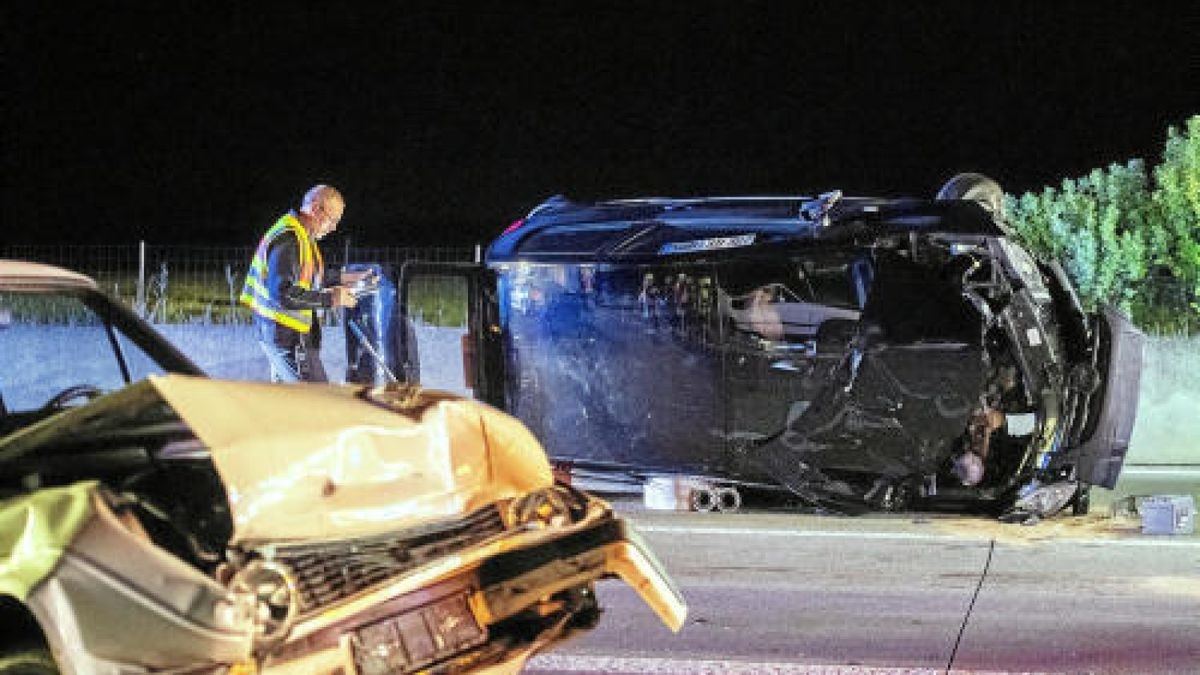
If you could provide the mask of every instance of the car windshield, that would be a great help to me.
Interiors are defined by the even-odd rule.
[[[72,290],[0,290],[0,381],[0,412],[11,414],[41,410],[56,396],[73,387],[89,384],[92,393],[112,391],[150,375],[180,369],[178,365],[164,364],[147,352],[145,336],[128,330],[128,322],[119,320],[120,309],[113,306],[101,295],[92,291]]]

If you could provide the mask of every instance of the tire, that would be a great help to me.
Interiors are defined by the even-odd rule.
[[[565,594],[567,598],[567,604],[574,613],[569,622],[570,627],[576,629],[589,630],[598,625],[602,611],[596,598],[593,585],[588,585],[567,590]]]
[[[0,657],[0,675],[57,675],[59,671],[49,650],[43,646],[18,648],[10,651],[6,650]]]

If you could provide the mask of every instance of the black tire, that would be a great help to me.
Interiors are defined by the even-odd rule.
[[[602,611],[596,598],[593,585],[588,585],[567,590],[565,594],[568,606],[574,614],[569,621],[569,627],[576,629],[589,630],[598,625]]]
[[[997,215],[1002,214],[1004,193],[1000,185],[987,176],[976,173],[959,173],[946,182],[936,196],[937,200],[972,200],[977,202],[989,212]]]
[[[59,670],[53,659],[50,650],[43,646],[38,646],[5,650],[0,656],[0,675],[57,675]]]

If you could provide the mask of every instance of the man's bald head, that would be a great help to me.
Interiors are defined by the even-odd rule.
[[[335,188],[328,185],[320,184],[313,187],[306,192],[302,201],[300,211],[301,220],[312,236],[319,239],[336,229],[345,210],[345,202],[340,192]]]

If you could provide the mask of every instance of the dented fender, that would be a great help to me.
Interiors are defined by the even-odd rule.
[[[167,669],[207,663],[233,663],[249,659],[256,627],[254,598],[234,594],[188,564],[153,544],[141,529],[115,511],[104,491],[96,481],[86,481],[59,488],[48,488],[4,503],[0,510],[0,531],[4,536],[0,584],[5,592],[23,601],[38,620],[61,668],[69,672],[104,672],[126,667]]]

